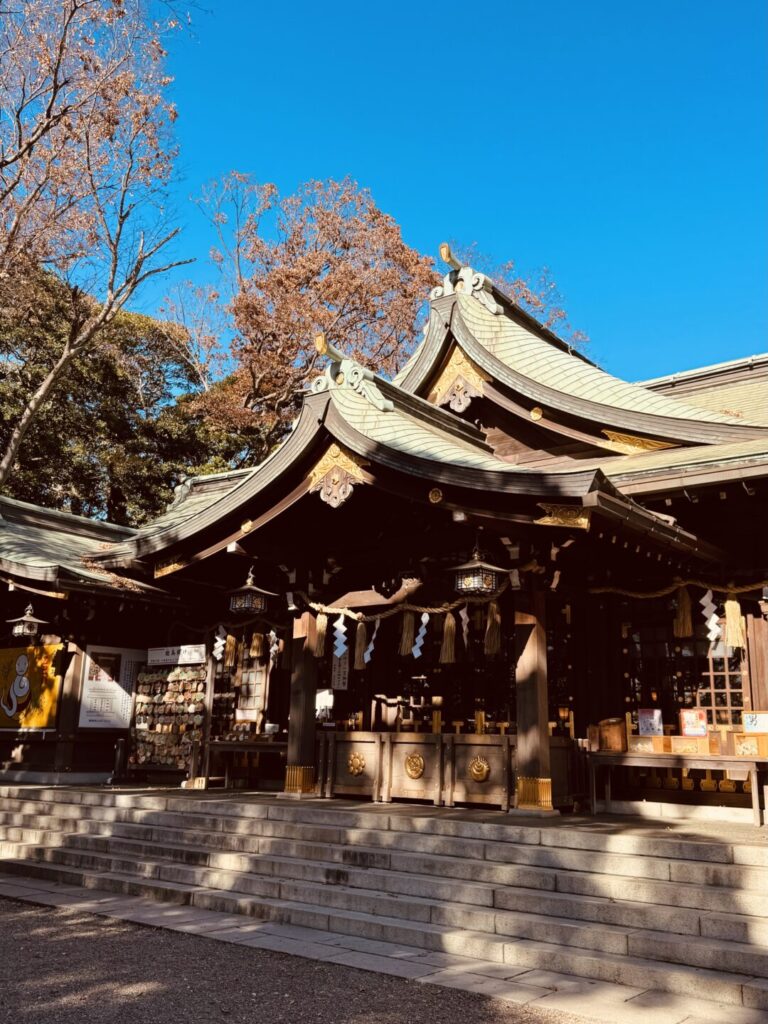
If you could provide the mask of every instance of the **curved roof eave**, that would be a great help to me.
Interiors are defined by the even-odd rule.
[[[469,357],[499,381],[533,401],[592,422],[658,437],[692,443],[714,443],[758,437],[768,437],[768,428],[759,425],[745,424],[723,418],[700,417],[700,410],[682,408],[681,415],[665,415],[628,409],[619,405],[601,403],[566,392],[537,381],[510,367],[495,356],[477,339],[466,323],[457,302],[454,306],[451,322],[451,330],[457,342]]]
[[[446,352],[451,336],[468,357],[500,383],[536,403],[609,427],[687,443],[712,443],[768,436],[768,429],[764,424],[739,422],[726,416],[701,415],[701,411],[694,406],[686,407],[678,401],[670,404],[667,415],[628,409],[619,404],[604,404],[536,381],[498,358],[478,339],[463,317],[458,294],[444,296],[432,301],[426,336],[394,382],[409,393],[417,393],[430,382]],[[556,347],[552,340],[537,332],[543,344],[555,346],[559,359],[569,351],[562,341]],[[601,375],[605,372],[573,352],[572,357]],[[467,295],[462,297],[468,302],[478,301]],[[611,375],[605,373],[606,382],[611,380]],[[627,387],[640,387],[620,382]]]
[[[93,560],[105,565],[122,564],[127,560],[140,559],[186,540],[218,522],[264,491],[305,454],[312,444],[324,420],[329,402],[329,394],[306,396],[296,425],[285,441],[238,486],[184,522],[155,532],[137,536],[132,543],[122,545],[107,552],[100,552]]]
[[[498,470],[458,465],[431,459],[385,445],[351,425],[335,404],[330,404],[325,423],[330,434],[339,442],[361,457],[384,466],[425,480],[478,491],[546,497],[581,497],[606,478],[600,469],[565,469],[555,472],[543,472],[535,470],[520,470],[490,455],[489,461],[498,461]]]

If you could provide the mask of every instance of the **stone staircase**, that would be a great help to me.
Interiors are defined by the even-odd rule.
[[[655,830],[609,828],[586,821],[559,824],[411,807],[292,802],[238,795],[129,792],[0,786],[0,871],[336,932],[533,969],[539,969],[768,1010],[768,843],[754,831],[713,839],[668,836]]]

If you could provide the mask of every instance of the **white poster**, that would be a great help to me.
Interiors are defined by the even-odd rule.
[[[89,645],[86,650],[81,690],[79,728],[126,729],[130,728],[135,682],[140,668],[146,662],[147,650],[126,649],[97,645]]]

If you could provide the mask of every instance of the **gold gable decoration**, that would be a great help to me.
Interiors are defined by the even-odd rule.
[[[591,509],[585,508],[579,505],[565,505],[545,503],[538,503],[539,507],[547,514],[533,521],[539,525],[544,525],[574,528],[588,530],[590,525]]]
[[[673,443],[621,433],[602,428],[601,433],[607,438],[614,450],[622,454],[636,454],[661,450],[678,447]]]
[[[343,504],[351,494],[355,485],[366,482],[363,467],[369,463],[346,451],[336,444],[332,444],[310,472],[310,492],[318,492],[322,501],[335,508]]]
[[[429,401],[437,405],[448,405],[454,412],[462,412],[467,408],[474,397],[482,397],[484,390],[484,382],[491,380],[490,376],[485,373],[470,360],[459,347],[454,347],[448,360],[429,394]]]

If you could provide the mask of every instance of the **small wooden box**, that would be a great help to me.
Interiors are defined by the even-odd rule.
[[[653,741],[655,737],[642,735],[644,736],[633,735],[628,737],[628,751],[631,753],[646,753],[650,754],[655,753]]]
[[[623,752],[627,750],[627,736],[626,723],[624,719],[608,719],[599,722],[599,749],[602,751],[619,752]]]
[[[710,753],[709,741],[709,737],[671,736],[671,753],[676,754],[701,755]]]
[[[768,758],[768,734],[760,734],[744,733],[733,733],[734,747],[734,752],[736,756],[741,756],[757,758]]]
[[[654,753],[672,753],[672,736],[652,736]]]
[[[587,744],[589,752],[598,752],[600,748],[599,735],[599,727],[595,725],[588,725],[587,730]]]

